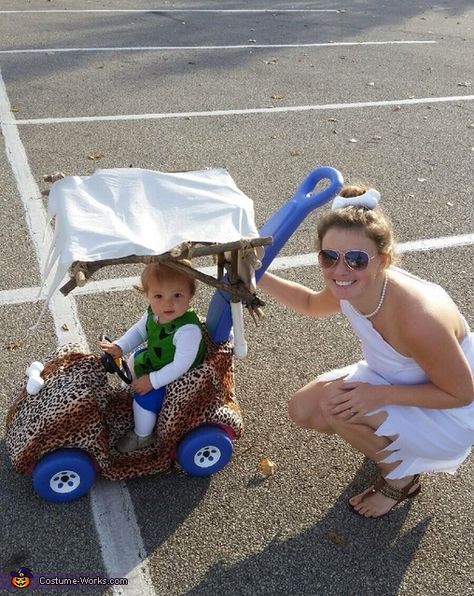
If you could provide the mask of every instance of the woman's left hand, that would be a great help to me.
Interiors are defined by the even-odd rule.
[[[359,422],[361,417],[384,404],[381,396],[381,391],[382,385],[374,385],[362,382],[347,382],[341,381],[339,385],[340,393],[329,399],[328,403],[329,407],[328,413],[340,419],[353,422]]]

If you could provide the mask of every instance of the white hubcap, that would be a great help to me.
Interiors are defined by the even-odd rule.
[[[210,467],[214,465],[218,462],[221,457],[221,452],[219,448],[215,446],[207,446],[202,448],[196,453],[194,457],[194,461],[195,465],[202,468],[206,468]]]
[[[59,472],[53,476],[50,481],[50,487],[54,492],[59,493],[68,493],[78,488],[80,484],[80,477],[78,473],[73,471],[68,470],[64,470]]]

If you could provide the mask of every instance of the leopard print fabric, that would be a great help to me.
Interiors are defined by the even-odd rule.
[[[116,441],[129,429],[133,427],[132,404],[133,393],[130,388],[111,384],[98,356],[88,353],[78,344],[63,345],[44,361],[45,366],[42,376],[45,382],[38,395],[27,395],[25,381],[18,389],[7,415],[6,445],[15,471],[22,473],[30,471],[43,455],[61,447],[75,447],[83,449],[94,458],[104,477],[115,480],[168,471],[173,462],[177,444],[186,433],[202,424],[212,423],[225,427],[234,438],[239,438],[243,429],[241,413],[235,397],[232,349],[229,343],[213,344],[205,333],[206,345],[206,357],[202,365],[193,369],[168,386],[166,397],[155,428],[155,443],[148,448],[122,455],[115,448]]]

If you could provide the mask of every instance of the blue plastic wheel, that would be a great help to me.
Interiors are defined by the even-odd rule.
[[[180,465],[189,475],[196,476],[208,476],[213,474],[220,470],[230,461],[233,451],[233,445],[232,441],[226,432],[221,428],[215,425],[203,425],[193,430],[184,437],[179,444],[177,451],[177,460]]]
[[[93,461],[89,455],[81,449],[73,448],[61,448],[43,456],[35,466],[32,476],[34,489],[39,496],[46,500],[54,502],[63,502],[75,500],[86,494],[95,482],[96,472]]]

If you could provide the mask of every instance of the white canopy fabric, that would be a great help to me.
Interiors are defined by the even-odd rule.
[[[48,215],[55,220],[54,234],[43,274],[44,285],[51,274],[52,281],[46,291],[47,302],[61,282],[74,261],[94,261],[136,255],[159,255],[186,241],[223,243],[237,241],[243,238],[253,238],[259,235],[254,220],[253,202],[238,188],[226,169],[214,169],[177,173],[166,173],[135,168],[100,169],[88,177],[72,176],[53,183],[49,197]]]

